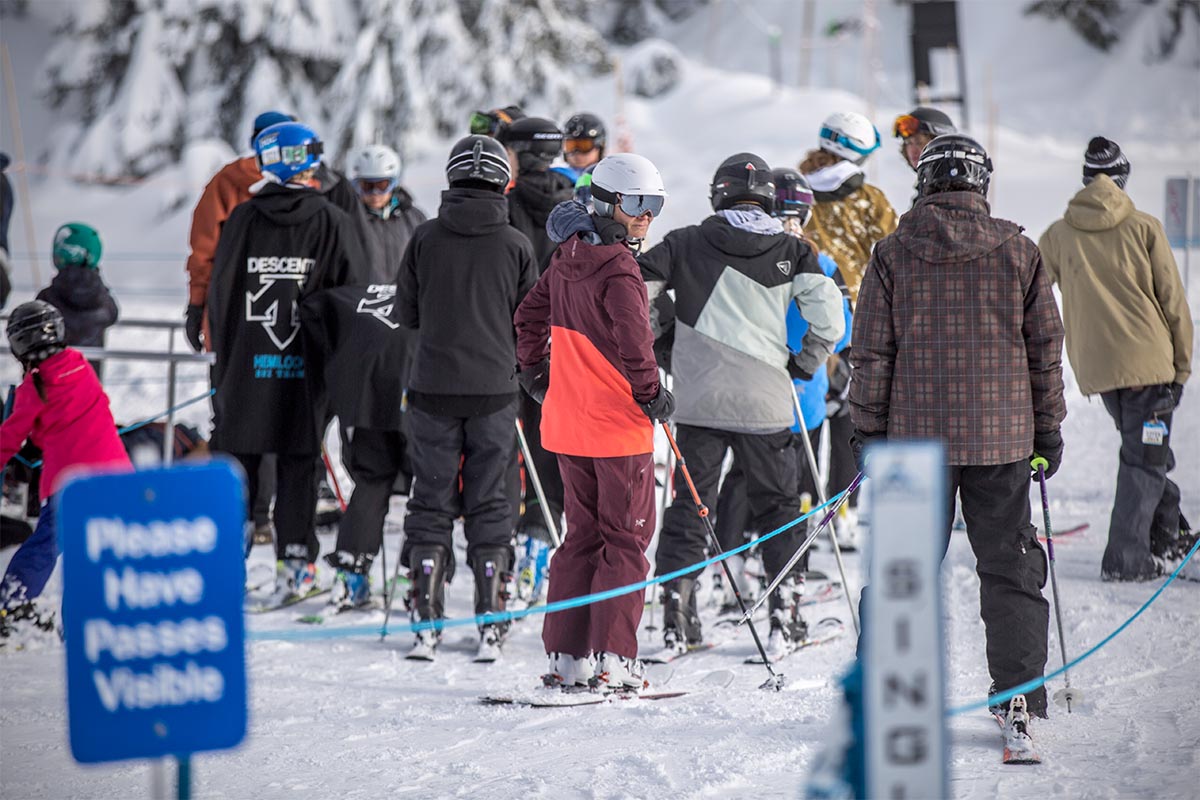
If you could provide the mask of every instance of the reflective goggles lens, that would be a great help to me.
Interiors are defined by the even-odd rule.
[[[469,127],[471,135],[491,135],[496,120],[487,114],[476,111],[470,116]]]
[[[594,140],[589,138],[573,138],[563,140],[563,149],[564,153],[588,153],[597,148]]]
[[[665,203],[665,197],[654,195],[621,195],[619,205],[620,209],[629,216],[635,218],[642,216],[648,213],[656,218],[660,215]]]
[[[897,117],[894,122],[893,133],[894,137],[906,139],[919,132],[921,125],[921,121],[914,116],[906,114]]]
[[[392,192],[396,184],[393,179],[358,179],[354,182],[360,193],[366,195],[385,195]]]

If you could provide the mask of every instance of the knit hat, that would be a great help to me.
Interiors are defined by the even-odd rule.
[[[253,122],[253,132],[250,138],[250,144],[253,149],[255,141],[260,133],[267,128],[278,123],[295,121],[296,117],[277,111],[266,111],[258,115]]]
[[[1083,182],[1086,186],[1099,174],[1108,174],[1119,188],[1124,188],[1131,168],[1129,161],[1116,143],[1103,137],[1096,137],[1090,140],[1085,156],[1083,167]]]
[[[101,240],[96,230],[90,226],[82,223],[68,223],[61,226],[55,234],[53,244],[53,261],[56,268],[61,269],[70,266],[83,266],[98,269],[102,249]]]

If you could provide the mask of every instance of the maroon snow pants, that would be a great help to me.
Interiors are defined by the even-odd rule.
[[[653,454],[603,458],[557,455],[565,491],[566,536],[550,563],[548,603],[611,589],[645,580],[650,565],[644,554],[654,533],[655,519]],[[610,652],[632,658],[638,656],[637,631],[644,605],[644,591],[638,591],[593,604],[546,615],[542,636],[546,652],[559,652],[582,658],[592,653]]]

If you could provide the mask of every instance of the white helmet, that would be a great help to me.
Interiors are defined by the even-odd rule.
[[[881,145],[880,133],[866,117],[854,112],[836,112],[825,119],[821,127],[819,137],[820,148],[846,159],[856,164],[860,164]]]
[[[351,179],[382,180],[389,179],[395,182],[399,181],[401,170],[401,161],[399,155],[392,149],[386,146],[377,144],[369,144],[362,148],[355,157],[351,166]]]
[[[603,217],[612,217],[618,195],[630,198],[657,198],[636,203],[634,210],[651,211],[656,217],[660,213],[667,194],[660,172],[648,158],[632,153],[620,153],[603,158],[595,167],[591,176],[591,194],[596,213]],[[627,210],[630,216],[640,216]]]

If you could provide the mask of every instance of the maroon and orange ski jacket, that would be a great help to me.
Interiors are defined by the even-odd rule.
[[[516,311],[517,353],[521,369],[531,368],[550,356],[550,382],[543,406],[541,429],[543,447],[554,453],[598,458],[643,454],[653,452],[653,427],[639,404],[651,401],[659,391],[658,367],[653,354],[647,292],[634,256],[623,240],[608,244],[591,244],[573,234],[556,249],[549,266]]]

